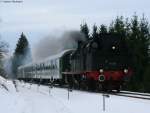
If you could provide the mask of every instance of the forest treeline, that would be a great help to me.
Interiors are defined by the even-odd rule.
[[[132,61],[133,75],[130,80],[127,86],[128,87],[124,87],[124,90],[138,91],[143,92],[150,92],[150,51],[150,26],[148,21],[143,14],[142,18],[140,18],[136,15],[133,15],[133,17],[129,19],[130,18],[125,18],[122,16],[116,18],[116,19],[112,21],[110,25],[103,25],[105,24],[98,26],[95,23],[95,26],[94,24],[91,32],[89,26],[88,28],[88,23],[85,23],[81,24],[80,29],[81,32],[85,34],[86,39],[88,40],[91,38],[97,38],[101,35],[99,34],[111,33],[113,34],[114,33],[119,35],[123,37],[121,38],[124,38],[132,54]]]

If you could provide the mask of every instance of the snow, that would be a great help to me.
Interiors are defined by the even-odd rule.
[[[6,80],[0,77],[0,101],[1,99],[0,106],[1,106],[0,113],[104,113],[149,113],[150,109],[150,100],[145,100],[118,96],[112,95],[111,94],[109,98],[105,98],[106,109],[103,112],[103,98],[102,94],[98,93],[92,93],[80,91],[75,91],[69,92],[69,101],[68,98],[68,93],[67,89],[58,88],[54,88],[50,89],[46,86],[39,86],[35,84],[30,85],[29,83],[25,83],[17,81],[16,83],[17,85],[17,90],[16,90],[12,81],[10,80]],[[7,88],[3,88],[2,84],[4,84]]]

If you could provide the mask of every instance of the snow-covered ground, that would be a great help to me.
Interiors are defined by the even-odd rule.
[[[136,99],[124,97],[114,96],[116,95],[110,95],[110,97],[105,99],[106,109],[107,110],[103,111],[103,99],[102,94],[94,93],[90,93],[78,91],[74,91],[70,92],[69,101],[68,98],[68,93],[67,89],[54,88],[50,90],[49,91],[49,87],[45,86],[38,86],[34,84],[30,86],[30,84],[17,82],[17,87],[18,93],[16,90],[12,81],[7,81],[4,79],[0,77],[0,113],[104,113],[149,113],[150,111],[150,101],[148,100]],[[5,85],[7,87],[2,87]]]

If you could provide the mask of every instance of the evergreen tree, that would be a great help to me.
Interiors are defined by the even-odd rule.
[[[114,23],[113,20],[109,26],[109,27],[108,33],[112,33],[111,34],[115,32],[114,27]]]
[[[144,16],[144,14],[142,20],[141,18],[140,27],[140,31],[139,35],[140,33],[140,37],[139,39],[141,43],[140,43],[139,47],[141,54],[140,56],[141,58],[142,71],[143,75],[142,79],[143,79],[142,89],[145,91],[146,91],[150,92],[150,90],[147,89],[150,88],[150,85],[148,80],[150,80],[150,73],[149,68],[150,70],[149,61],[149,50],[150,42],[149,44],[150,38],[149,24],[148,22]]]
[[[28,41],[25,35],[22,33],[20,37],[16,46],[16,47],[13,58],[13,68],[14,78],[17,72],[17,68],[21,65],[23,65],[27,63],[31,62],[32,58],[31,60],[31,51],[30,50]]]
[[[125,25],[123,20],[123,16],[119,17],[117,17],[114,24],[114,32],[123,36],[125,35]]]
[[[107,32],[107,26],[106,26],[102,24],[100,27],[99,32],[99,34],[106,34]]]
[[[150,36],[149,29],[149,25],[145,18],[144,19],[144,15],[140,22],[137,17],[138,16],[134,15],[131,21],[131,33],[128,41],[130,46],[130,48],[133,54],[133,62],[134,76],[133,74],[130,84],[131,82],[130,86],[131,90],[139,91],[143,91],[145,90],[144,87],[144,81],[145,83],[144,79],[146,75],[143,73],[148,73],[148,71],[146,71],[148,64],[149,60],[148,62],[148,54],[149,42]]]
[[[147,60],[148,61],[149,60],[149,56],[148,51],[150,43],[149,44],[150,38],[149,23],[148,22],[144,16],[144,14],[142,20],[141,18],[140,27],[140,39],[139,40],[141,41],[141,45],[140,48],[142,52],[142,56],[143,54],[142,58],[143,62],[143,66],[147,66],[148,64]]]
[[[118,17],[113,21],[112,22],[109,27],[109,33],[113,34],[114,33],[119,35],[124,38],[125,38],[126,31],[125,27],[125,23],[123,19],[123,16],[119,17]]]
[[[16,47],[15,52],[14,54],[17,55],[25,55],[28,48],[28,41],[25,35],[22,33],[20,38],[19,39],[19,40]]]
[[[97,39],[98,37],[98,32],[96,24],[95,26],[94,24],[92,34],[92,38]]]
[[[139,85],[142,76],[140,64],[141,61],[139,55],[140,57],[140,53],[138,47],[139,49],[139,43],[140,43],[138,39],[139,37],[139,30],[140,30],[138,18],[135,14],[131,20],[130,27],[131,32],[129,33],[131,33],[129,38],[128,39],[128,40],[130,51],[132,51],[133,57],[132,61],[133,60],[132,68],[134,73],[130,81],[129,88],[130,90],[134,91],[138,91],[140,86],[142,85],[140,83]]]
[[[125,36],[127,40],[128,40],[131,34],[131,25],[128,18],[127,17],[124,23],[125,25]]]
[[[84,34],[86,39],[88,40],[90,36],[89,35],[89,29],[87,23],[82,24],[80,25],[80,29],[81,33],[83,33]]]

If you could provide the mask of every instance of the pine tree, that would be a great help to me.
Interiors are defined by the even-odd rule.
[[[125,36],[127,40],[128,40],[131,34],[131,25],[128,18],[127,17],[124,23],[125,25]]]
[[[107,26],[106,26],[102,24],[100,27],[99,32],[99,34],[107,34]]]
[[[125,36],[126,32],[124,19],[123,16],[119,16],[121,17],[118,17],[113,21],[112,22],[109,26],[109,31],[108,29],[109,33],[114,34],[114,33],[121,36],[123,38],[127,38]]]
[[[129,39],[128,40],[130,48],[133,54],[133,63],[134,75],[133,75],[130,83],[131,89],[131,90],[140,91],[144,91],[144,79],[146,75],[149,71],[146,71],[146,70],[148,66],[149,58],[148,60],[149,55],[148,57],[149,40],[150,39],[149,26],[148,22],[144,17],[139,21],[137,14],[136,16],[135,14],[131,20],[131,27],[129,32],[128,30],[128,34],[130,31]]]
[[[144,16],[144,14],[140,22],[140,31],[139,35],[140,33],[140,37],[139,39],[141,43],[140,44],[139,48],[141,52],[140,56],[141,58],[142,71],[143,75],[142,80],[143,78],[143,84],[142,84],[144,91],[150,92],[149,87],[150,89],[149,79],[150,81],[150,73],[149,68],[150,70],[149,61],[149,48],[150,44],[149,40],[150,42],[150,37],[149,24],[147,20]]]
[[[31,57],[31,51],[30,50],[28,41],[25,35],[22,33],[20,37],[16,46],[16,47],[13,58],[13,68],[14,78],[17,72],[17,68],[21,65],[23,65],[27,63],[31,62],[32,58]]]
[[[140,27],[140,39],[139,39],[141,42],[141,47],[140,48],[142,52],[143,57],[142,55],[143,65],[143,66],[147,66],[148,64],[148,62],[147,62],[149,59],[148,51],[150,42],[148,41],[150,41],[150,37],[149,24],[145,17],[144,18],[144,14],[142,20],[141,18]]]
[[[139,28],[140,30],[139,25],[138,17],[135,15],[134,15],[131,20],[130,25],[130,30],[131,30],[130,34],[128,38],[128,41],[129,45],[128,43],[130,50],[130,52],[131,50],[133,55],[132,64],[132,68],[134,73],[130,81],[129,88],[129,90],[136,91],[138,91],[141,84],[139,84],[139,82],[141,78],[141,73],[140,75],[141,71],[140,62],[139,53],[140,55],[138,47],[139,45],[139,39],[138,41],[139,33]]]
[[[123,20],[123,16],[119,17],[117,17],[114,24],[114,32],[123,36],[125,35],[125,25]]]
[[[97,39],[98,39],[98,30],[96,25],[93,25],[92,38]]]
[[[90,36],[89,35],[89,29],[87,23],[82,24],[80,25],[80,29],[81,33],[83,33],[84,34],[86,39],[88,40]]]
[[[114,27],[114,23],[113,20],[109,26],[108,32],[111,33],[111,34],[115,32]]]
[[[16,47],[15,52],[14,54],[17,55],[25,55],[26,54],[26,50],[28,47],[28,41],[25,35],[22,33],[20,38],[19,39],[19,40]]]

